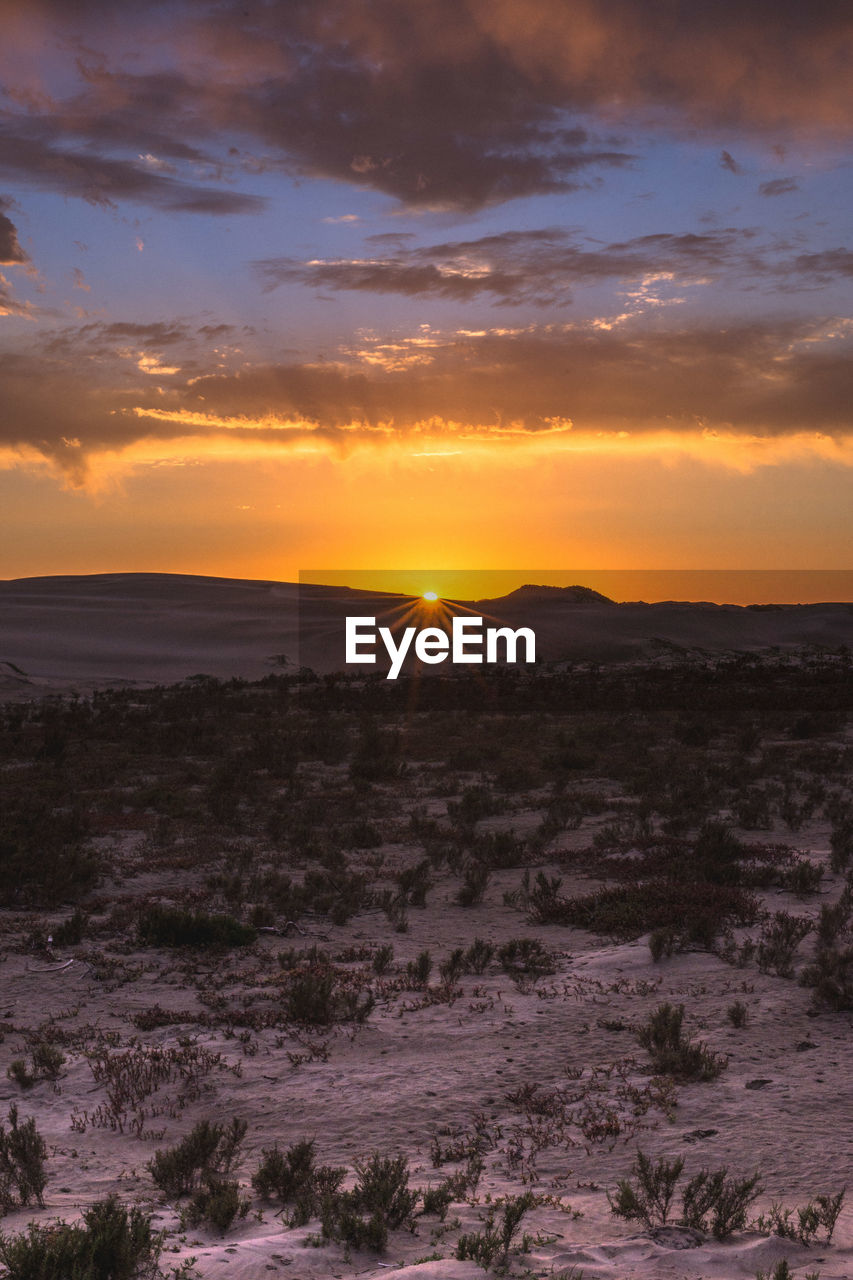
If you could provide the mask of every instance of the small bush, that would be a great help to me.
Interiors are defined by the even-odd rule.
[[[424,1215],[437,1215],[441,1221],[445,1220],[449,1208],[454,1199],[454,1190],[446,1180],[434,1187],[429,1187],[422,1193],[423,1201],[422,1211]]]
[[[8,1112],[9,1130],[0,1122],[0,1210],[9,1210],[17,1204],[24,1207],[33,1203],[44,1206],[43,1193],[47,1178],[44,1167],[47,1156],[47,1147],[32,1117],[19,1123],[17,1106],[12,1102]]]
[[[656,964],[662,959],[671,957],[679,942],[680,938],[678,931],[668,926],[654,929],[649,936],[649,948],[652,959]]]
[[[692,1178],[685,1188],[682,1196],[684,1225],[713,1233],[716,1239],[723,1240],[746,1225],[747,1209],[761,1192],[758,1175],[738,1180],[727,1178],[728,1169],[724,1167],[712,1173],[704,1169]]]
[[[388,972],[393,962],[394,956],[393,946],[389,944],[379,947],[373,957],[372,964],[373,971],[377,976],[381,976]]]
[[[536,1202],[536,1198],[530,1191],[522,1195],[507,1197],[502,1203],[503,1211],[500,1222],[496,1222],[498,1203],[491,1207],[487,1214],[483,1231],[463,1234],[457,1241],[456,1259],[474,1261],[485,1269],[492,1267],[499,1269],[506,1267],[514,1239],[523,1217]]]
[[[337,1239],[354,1248],[380,1251],[385,1248],[389,1231],[406,1224],[411,1226],[420,1193],[408,1188],[409,1170],[405,1157],[389,1158],[374,1152],[368,1160],[354,1162],[358,1181],[352,1191],[337,1191],[340,1180],[325,1188],[319,1188],[317,1197],[323,1234],[326,1238]]]
[[[745,1227],[747,1209],[760,1193],[758,1175],[738,1180],[729,1178],[727,1168],[722,1168],[713,1172],[703,1169],[688,1182],[682,1193],[682,1215],[678,1221],[683,1225],[711,1233],[719,1240],[727,1239],[734,1231]],[[630,1221],[640,1221],[648,1229],[666,1224],[670,1216],[677,1185],[685,1162],[681,1156],[670,1162],[661,1157],[655,1164],[639,1148],[633,1169],[634,1181],[620,1180],[615,1197],[608,1194],[611,1212]]]
[[[407,1160],[402,1156],[396,1158],[384,1157],[375,1151],[367,1161],[355,1160],[357,1183],[352,1195],[352,1202],[359,1211],[374,1215],[379,1215],[390,1229],[394,1229],[411,1220],[419,1198],[420,1192],[408,1188],[409,1173]]]
[[[261,1163],[252,1178],[252,1185],[259,1194],[266,1199],[276,1198],[285,1203],[294,1200],[310,1200],[313,1204],[315,1170],[314,1141],[302,1141],[293,1145],[283,1154],[277,1147],[263,1149]]]
[[[465,954],[465,963],[468,970],[478,975],[483,974],[494,957],[494,945],[476,937]]]
[[[766,1272],[761,1269],[757,1270],[755,1280],[794,1280],[794,1276],[786,1259],[782,1257],[776,1264],[771,1272]],[[809,1280],[808,1276],[805,1280]]]
[[[709,1081],[717,1078],[727,1065],[727,1058],[710,1051],[703,1042],[692,1043],[683,1035],[682,1025],[685,1007],[665,1003],[657,1008],[644,1026],[638,1030],[638,1038],[642,1046],[649,1052],[656,1073],[670,1076],[681,1081]]]
[[[229,1173],[237,1157],[248,1127],[246,1122],[235,1118],[227,1125],[201,1120],[186,1137],[174,1147],[157,1151],[147,1166],[156,1184],[167,1197],[174,1198],[191,1194],[204,1183]]]
[[[746,1026],[748,1019],[748,1009],[746,1004],[742,1001],[738,1000],[731,1004],[727,1010],[727,1016],[729,1021],[733,1027],[740,1029]]]
[[[79,944],[82,940],[88,919],[78,907],[68,919],[54,929],[52,934],[54,946],[63,947]]]
[[[84,1213],[82,1225],[72,1225],[60,1222],[47,1226],[31,1223],[26,1233],[13,1237],[0,1237],[0,1263],[5,1267],[7,1280],[151,1280],[163,1274],[157,1264],[161,1249],[161,1238],[151,1231],[151,1219],[135,1206],[127,1209],[113,1196],[92,1206]]]
[[[413,961],[409,961],[406,967],[407,980],[416,987],[425,987],[428,983],[432,967],[432,960],[429,950],[423,950]]]
[[[538,939],[525,937],[510,940],[498,949],[498,958],[502,969],[515,980],[534,979],[554,973],[556,969],[553,957],[547,949]]]
[[[793,916],[784,911],[779,911],[763,929],[757,951],[757,960],[760,971],[767,974],[772,969],[779,977],[789,977],[793,975],[793,961],[797,948],[813,927],[810,920]]]
[[[846,869],[853,859],[853,814],[843,813],[833,824],[830,837],[831,867],[834,872],[840,872]]]
[[[655,1164],[638,1148],[633,1170],[635,1185],[628,1180],[620,1180],[615,1197],[608,1196],[612,1213],[629,1221],[641,1221],[647,1228],[666,1224],[678,1180],[683,1170],[684,1160],[680,1157],[670,1163],[661,1157]]]
[[[369,1016],[375,1005],[374,997],[368,993],[362,996],[354,989],[342,982],[334,970],[319,971],[308,969],[291,974],[284,992],[284,1003],[287,1017],[293,1021],[308,1026],[325,1026],[338,1022],[354,1022],[363,1023]]]
[[[820,948],[816,954],[814,962],[803,969],[800,978],[802,984],[814,988],[814,998],[816,1003],[825,1005],[837,1011],[845,1011],[853,1009],[853,947],[837,947],[829,946]]]
[[[214,915],[160,906],[148,908],[141,916],[138,923],[139,938],[142,944],[166,947],[187,947],[199,949],[223,949],[251,944],[257,937],[256,930],[227,915]]]
[[[406,904],[416,907],[424,907],[426,903],[426,896],[432,885],[429,860],[424,859],[412,867],[404,869],[396,876],[400,894]]]
[[[462,975],[465,971],[465,949],[460,947],[453,950],[445,960],[439,965],[439,973],[444,983],[448,986],[452,986]]]
[[[463,908],[469,908],[481,904],[490,879],[491,874],[489,866],[480,861],[472,860],[466,864],[463,873],[463,882],[457,893],[457,901]]]
[[[186,1220],[190,1225],[197,1226],[206,1223],[218,1230],[224,1235],[238,1215],[243,1218],[247,1215],[249,1208],[249,1199],[241,1197],[238,1183],[233,1180],[221,1179],[215,1176],[208,1176],[203,1186],[195,1192],[185,1212]]]
[[[758,902],[754,895],[737,885],[711,883],[698,880],[657,878],[635,884],[601,888],[587,895],[567,899],[542,886],[538,878],[529,900],[530,918],[537,923],[568,925],[630,941],[657,929],[675,929],[684,942],[708,948],[727,924],[749,925],[755,921],[758,911]]]
[[[66,1060],[65,1055],[58,1047],[47,1041],[39,1040],[34,1043],[30,1049],[30,1062],[29,1067],[24,1059],[14,1059],[7,1070],[7,1077],[12,1079],[23,1088],[30,1088],[40,1080],[56,1081]]]
[[[806,1245],[811,1244],[820,1229],[824,1229],[826,1242],[830,1242],[845,1198],[846,1187],[834,1196],[822,1194],[795,1211],[774,1203],[767,1214],[760,1214],[754,1225],[761,1232],[795,1240]]]

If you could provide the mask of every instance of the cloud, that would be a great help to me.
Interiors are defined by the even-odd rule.
[[[19,315],[28,315],[32,309],[27,304],[19,302],[15,297],[8,280],[0,271],[0,316]]]
[[[81,198],[94,205],[113,207],[122,199],[179,212],[217,214],[256,213],[266,206],[266,200],[259,196],[181,181],[151,169],[143,163],[94,154],[89,151],[61,144],[58,133],[41,125],[38,129],[13,130],[0,125],[0,175],[7,179]]]
[[[29,257],[19,244],[16,227],[3,211],[10,207],[10,202],[0,196],[0,264],[5,266],[25,264],[30,261]]]
[[[834,277],[853,277],[853,251],[844,247],[799,255],[792,264],[793,270],[820,278],[825,282]]]
[[[383,238],[381,244],[397,250],[391,256],[300,261],[289,257],[260,260],[253,265],[267,289],[291,282],[326,289],[438,297],[464,303],[481,296],[502,303],[533,302],[541,306],[570,302],[574,286],[614,279],[639,281],[653,276],[687,282],[734,269],[741,273],[765,268],[757,254],[750,247],[754,232],[731,228],[699,234],[656,233],[599,247],[578,240],[558,227],[538,230],[505,232],[467,241],[448,242],[420,248],[406,248],[402,240]]]
[[[742,168],[727,150],[722,150],[720,157],[720,167],[723,168],[736,175],[740,175],[744,172]]]
[[[208,168],[213,178],[272,166],[296,175],[325,177],[383,192],[408,207],[467,210],[535,194],[573,191],[633,162],[632,145],[613,141],[613,131],[627,127],[689,138],[745,136],[781,144],[797,137],[848,137],[853,104],[851,12],[835,0],[817,0],[806,9],[796,0],[718,0],[714,5],[650,0],[427,0],[402,7],[398,0],[275,0],[259,6],[232,0],[138,6],[115,21],[104,3],[35,3],[15,15],[17,47],[38,52],[49,28],[73,86],[61,101],[29,73],[30,60],[7,57],[6,78],[16,110],[8,115],[5,172],[97,201],[136,199],[171,209],[205,212],[251,212],[259,198],[197,184],[182,172]],[[737,163],[723,151],[724,168]]]
[[[345,453],[355,446],[440,439],[447,448],[563,439],[571,431],[594,442],[665,432],[686,439],[706,431],[739,438],[823,437],[845,439],[853,435],[853,324],[831,319],[821,322],[765,322],[643,330],[629,325],[608,331],[587,325],[488,330],[469,335],[420,332],[393,343],[370,339],[335,362],[244,364],[230,372],[203,365],[197,354],[208,345],[188,330],[198,349],[193,360],[168,341],[169,331],[101,333],[101,348],[87,339],[88,361],[80,361],[72,344],[43,345],[0,359],[0,445],[48,458],[75,483],[85,482],[87,460],[105,451],[122,452],[146,442],[147,457],[190,437],[209,444],[226,439],[246,450],[290,450],[307,442]],[[171,364],[160,364],[159,350],[169,349]]]
[[[760,184],[759,191],[762,196],[770,197],[780,196],[801,190],[795,177],[785,177],[764,182]]]

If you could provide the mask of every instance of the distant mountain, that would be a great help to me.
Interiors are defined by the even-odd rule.
[[[495,603],[499,600],[506,602],[559,601],[565,603],[594,603],[611,605],[616,603],[608,597],[586,586],[574,585],[565,587],[531,584],[526,584],[493,601],[479,600],[475,604]]]
[[[23,698],[64,691],[171,683],[197,675],[253,679],[305,665],[323,674],[344,668],[345,618],[352,614],[376,617],[377,626],[431,625],[437,616],[418,612],[417,600],[403,595],[327,586],[166,574],[145,573],[47,577],[0,582],[0,697]],[[553,587],[529,583],[499,599],[459,602],[460,613],[480,612],[492,624],[534,628],[538,661],[601,662],[672,662],[723,654],[770,651],[786,654],[853,647],[853,604],[836,603],[750,607],[692,602],[618,603],[585,586]],[[376,665],[360,668],[366,674],[383,670],[381,655]]]

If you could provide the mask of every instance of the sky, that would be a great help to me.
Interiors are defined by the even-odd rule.
[[[101,0],[0,0],[0,576],[157,570],[293,580],[308,565],[340,570],[588,565],[600,569],[851,569],[853,201],[853,12],[845,1],[695,0],[185,0],[124,6]]]

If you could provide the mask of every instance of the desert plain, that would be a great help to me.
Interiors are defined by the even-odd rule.
[[[853,1164],[853,1046],[851,606],[843,603],[754,611],[707,605],[617,605],[581,592],[535,598],[544,656],[536,668],[405,676],[339,672],[336,643],[351,597],[278,585],[114,575],[3,584],[0,843],[0,1125],[33,1121],[44,1142],[42,1191],[29,1196],[1,1173],[3,1242],[80,1215],[112,1195],[151,1219],[163,1275],[231,1278],[407,1275],[455,1280],[488,1275],[712,1280],[853,1275],[853,1213],[845,1197]],[[488,604],[497,617],[530,616],[530,597]],[[195,1165],[185,1141],[203,1126],[214,1144]]]

